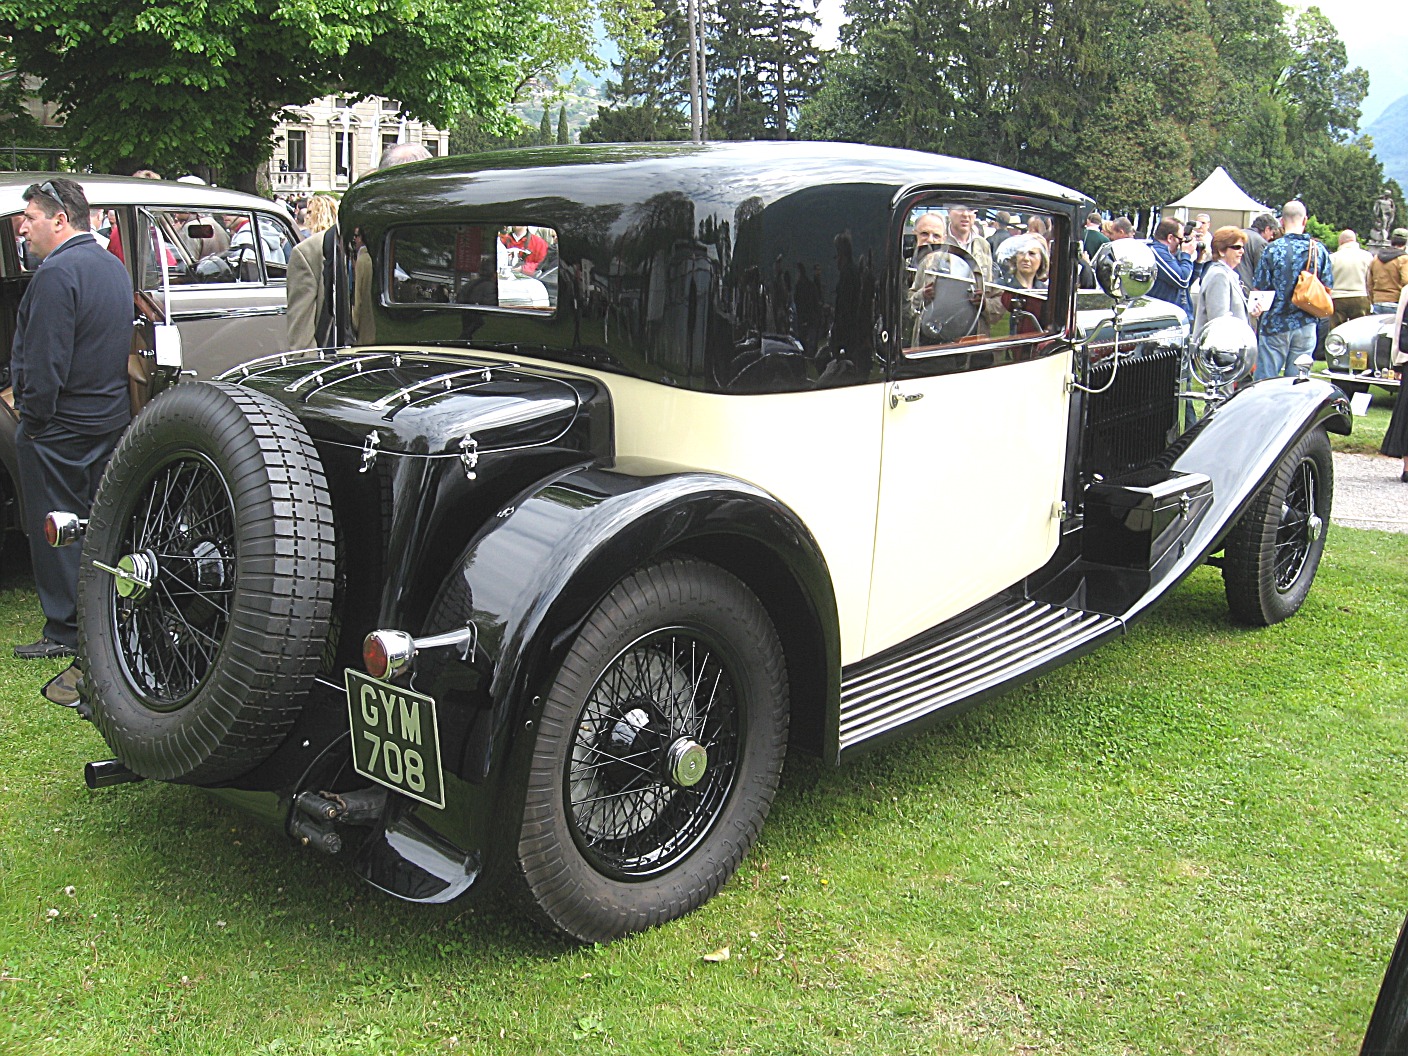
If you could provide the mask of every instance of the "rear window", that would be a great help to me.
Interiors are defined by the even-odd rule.
[[[445,224],[408,226],[394,230],[390,235],[387,301],[397,306],[438,304],[551,313],[557,306],[558,239],[556,231],[539,225],[511,224]]]

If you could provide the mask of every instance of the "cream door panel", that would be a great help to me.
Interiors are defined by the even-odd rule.
[[[1064,385],[1071,368],[1070,353],[1029,362],[896,382],[901,401],[893,408],[886,402],[876,546],[864,651],[868,656],[896,644],[996,594],[1043,565],[1056,550],[1061,525],[1052,512],[1061,495],[1070,400]]]
[[[771,493],[800,517],[817,541],[830,568],[838,607],[843,664],[861,659],[874,536],[880,451],[882,386],[864,385],[795,393],[752,395],[722,395],[694,392],[608,374],[595,374],[610,390],[615,410],[616,448],[621,456],[644,456],[690,468],[710,470],[745,480]]]

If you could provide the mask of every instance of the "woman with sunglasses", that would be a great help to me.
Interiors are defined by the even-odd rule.
[[[1260,314],[1260,307],[1248,309],[1246,293],[1236,270],[1245,250],[1243,231],[1235,226],[1220,227],[1213,233],[1211,245],[1211,260],[1205,273],[1195,303],[1192,345],[1197,348],[1208,322],[1226,316],[1232,316],[1250,325],[1250,319]]]

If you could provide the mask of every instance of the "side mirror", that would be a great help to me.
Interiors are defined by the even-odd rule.
[[[1118,302],[1126,303],[1147,294],[1154,283],[1157,265],[1153,251],[1146,243],[1130,238],[1114,240],[1101,247],[1094,257],[1093,264],[1097,279],[1104,291]]]

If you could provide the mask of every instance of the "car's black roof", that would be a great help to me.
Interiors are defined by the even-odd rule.
[[[916,187],[938,186],[1053,199],[1077,204],[1089,201],[1084,195],[1043,179],[992,165],[921,152],[848,143],[788,142],[601,144],[521,149],[427,160],[369,175],[350,189],[343,204],[355,224],[364,218],[383,223],[430,216],[466,206],[559,199],[581,206],[609,206],[676,194],[724,215],[750,199],[760,208],[800,191],[839,185],[864,185],[894,196]]]

